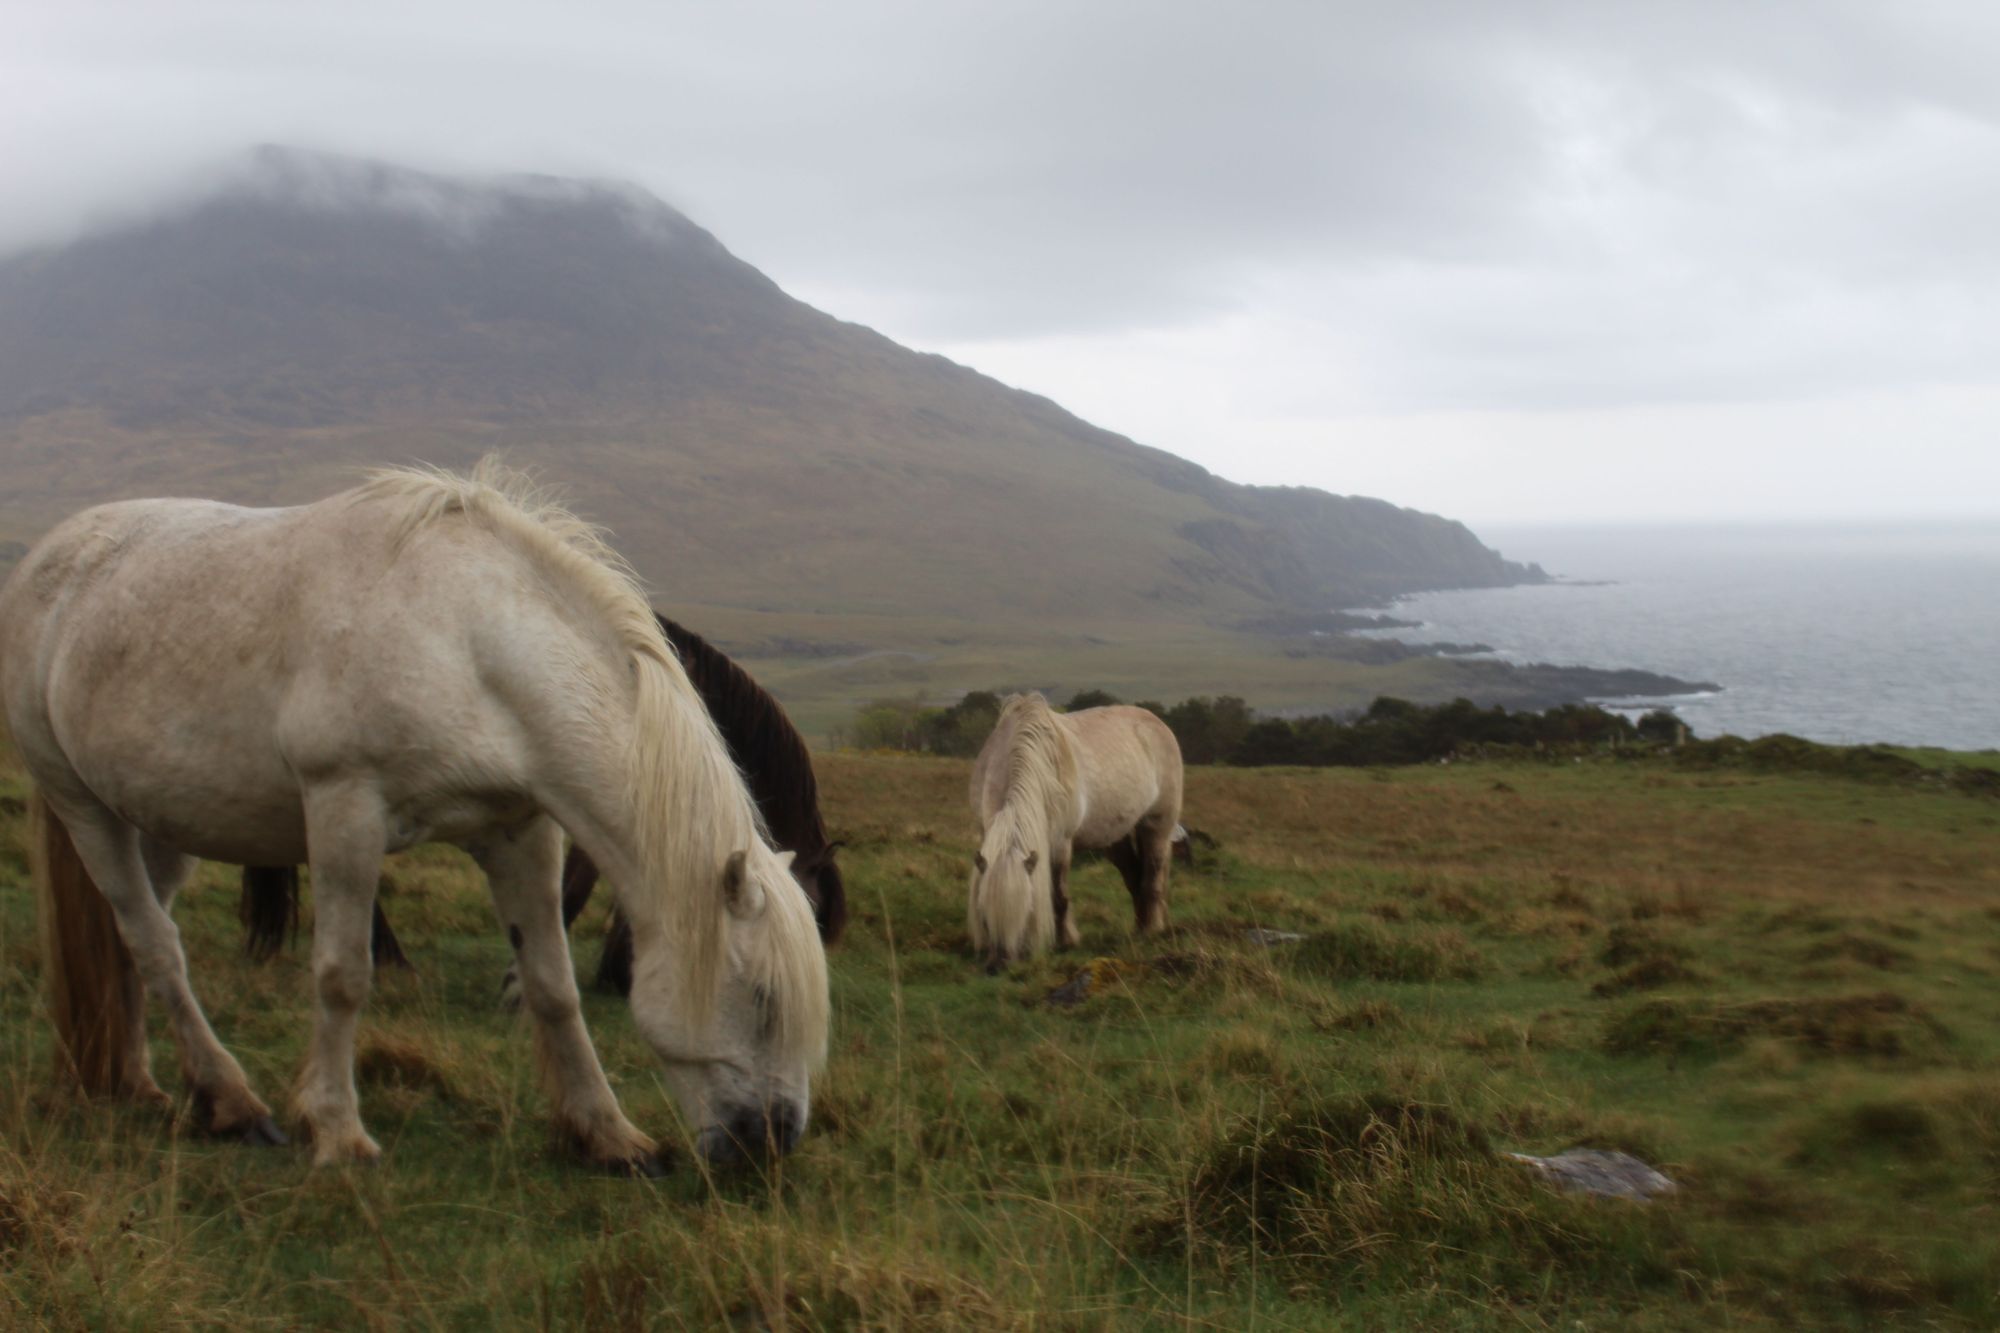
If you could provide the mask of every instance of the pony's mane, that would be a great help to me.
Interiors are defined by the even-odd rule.
[[[1061,808],[1073,799],[1076,776],[1074,757],[1056,715],[1040,694],[1010,695],[1003,703],[995,734],[1006,734],[1004,801],[982,833],[982,852],[996,872],[978,877],[968,911],[968,926],[974,947],[1046,948],[1054,937],[1055,921],[1050,894],[1038,891],[1032,874],[1018,881],[997,870],[1009,844],[1016,841],[1042,856],[1041,873],[1050,874],[1055,850],[1050,846],[1052,827],[1062,820]]]
[[[1074,759],[1057,716],[1042,695],[1032,693],[1011,695],[1003,702],[998,727],[1012,726],[1006,758],[1006,803],[1031,799],[1051,811],[1073,793],[1076,777]]]
[[[619,886],[621,906],[637,926],[659,926],[678,949],[672,972],[684,1010],[699,1024],[711,1017],[729,951],[728,916],[718,874],[728,857],[763,836],[757,806],[629,565],[610,548],[599,529],[573,515],[527,476],[488,457],[467,476],[422,466],[373,471],[354,499],[407,507],[394,539],[399,547],[428,526],[459,514],[507,542],[597,612],[628,656],[635,687],[633,715],[607,724],[607,738],[627,745],[629,809],[641,883]],[[788,876],[780,876],[787,891],[766,895],[768,928],[757,933],[753,954],[739,960],[752,982],[774,1000],[781,1057],[819,1060],[828,1013],[823,958],[809,905]]]

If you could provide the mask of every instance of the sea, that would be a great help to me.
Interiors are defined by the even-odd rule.
[[[1488,644],[1505,661],[1636,668],[1720,686],[1714,691],[1668,698],[1603,701],[1631,714],[1668,706],[1699,736],[1787,733],[1833,744],[1886,743],[1978,750],[2000,747],[2000,519],[1878,525],[1647,527],[1480,527],[1480,538],[1512,559],[1539,563],[1560,581],[1544,585],[1422,593],[1398,600],[1387,613],[1423,627],[1379,632],[1402,640]]]

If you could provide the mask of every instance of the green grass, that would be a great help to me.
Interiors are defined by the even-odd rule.
[[[1888,746],[1891,752],[1930,768],[1974,768],[2000,771],[2000,750],[1956,751],[1930,747]]]
[[[962,763],[835,753],[822,759],[824,796],[857,914],[835,954],[833,1053],[802,1148],[771,1175],[708,1177],[687,1163],[659,1184],[590,1176],[552,1143],[520,1023],[491,1005],[508,950],[464,861],[442,850],[399,859],[390,911],[420,970],[383,977],[363,1025],[362,1108],[388,1155],[379,1169],[311,1172],[302,1149],[255,1151],[191,1139],[158,1113],[70,1100],[54,1090],[21,851],[18,774],[0,763],[0,1326],[963,1327],[1994,1326],[2000,1309],[2000,802],[1823,776],[1694,773],[1616,762],[1357,771],[1191,770],[1187,821],[1220,840],[1215,858],[1175,873],[1173,935],[1134,942],[1123,892],[1108,865],[1080,864],[1072,888],[1085,948],[984,978],[963,950],[963,878],[974,841]],[[229,875],[208,867],[177,913],[213,1023],[273,1101],[297,1071],[309,1012],[303,958],[242,962]],[[1556,1195],[1495,1154],[1583,1145],[1633,1151],[1683,1183],[1677,1197],[1643,1206]],[[593,996],[587,1017],[615,1084],[638,1123],[668,1133],[674,1113],[620,1004]],[[1073,1009],[1044,998],[1086,964],[1099,984]],[[1269,951],[1243,938],[1253,924],[1307,936]],[[602,919],[593,912],[576,937],[586,966]]]

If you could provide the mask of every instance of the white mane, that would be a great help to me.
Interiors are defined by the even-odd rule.
[[[1004,703],[995,734],[1006,733],[1004,801],[983,831],[981,852],[988,870],[976,874],[969,905],[968,926],[974,948],[1040,951],[1050,946],[1056,926],[1051,893],[1037,888],[1036,876],[1014,873],[1010,850],[1017,845],[1039,856],[1037,869],[1045,879],[1051,871],[1055,838],[1068,839],[1066,811],[1073,806],[1076,775],[1074,759],[1058,718],[1041,695],[1011,695]]]
[[[641,882],[621,886],[621,906],[639,930],[658,925],[677,950],[673,973],[687,1015],[706,1023],[716,1001],[729,950],[728,916],[719,880],[726,859],[763,837],[762,821],[740,771],[661,629],[635,573],[606,543],[600,530],[571,514],[524,475],[487,458],[466,477],[432,468],[394,468],[373,472],[354,498],[408,504],[399,543],[429,524],[460,514],[503,538],[599,612],[629,656],[637,693],[630,722],[606,716],[608,733],[629,726],[627,796]],[[777,1024],[776,1043],[782,1054],[816,1063],[828,1016],[823,955],[804,891],[767,893],[766,928],[755,932],[748,956],[736,960],[750,982],[770,997]]]

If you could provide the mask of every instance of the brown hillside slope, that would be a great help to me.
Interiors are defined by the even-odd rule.
[[[20,537],[63,509],[117,495],[191,489],[256,503],[297,499],[328,488],[358,464],[410,456],[454,463],[497,445],[561,483],[660,583],[699,586],[700,600],[790,610],[961,615],[1002,612],[1205,620],[1270,603],[1316,606],[1427,585],[1508,582],[1522,575],[1459,525],[1377,502],[1233,486],[1184,461],[1092,427],[1048,402],[805,307],[666,205],[627,188],[534,178],[471,184],[373,164],[266,148],[179,210],[0,265],[0,457],[10,477],[0,523]]]
[[[631,187],[540,178],[468,181],[290,150],[261,149],[173,207],[0,265],[0,548],[91,502],[141,494],[200,494],[258,504],[300,501],[349,483],[366,465],[413,460],[463,466],[493,448],[539,472],[601,523],[669,604],[744,649],[771,640],[800,672],[839,692],[1050,680],[1026,669],[1064,640],[1088,657],[1107,640],[1136,645],[1123,660],[1073,661],[1076,679],[1133,679],[1164,692],[1255,688],[1228,664],[1279,653],[1221,628],[1275,610],[1348,605],[1415,588],[1500,584],[1538,575],[1487,550],[1462,524],[1372,500],[1228,483],[1185,461],[1091,426],[1049,402],[798,303],[681,214]],[[1283,660],[1271,701],[1332,704],[1366,696],[1372,685],[1325,683],[1349,668]]]

